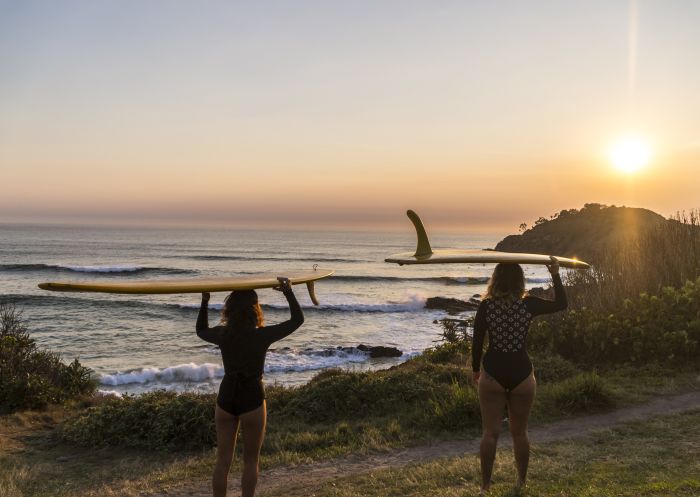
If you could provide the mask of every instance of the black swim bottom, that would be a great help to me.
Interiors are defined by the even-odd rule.
[[[265,398],[265,394],[263,382],[261,377],[248,377],[238,374],[232,374],[226,373],[220,385],[217,401],[217,405],[225,411],[235,416],[237,416],[256,409],[262,405]]]
[[[483,359],[483,366],[486,373],[493,378],[508,392],[512,390],[529,377],[533,370],[533,366],[529,357],[525,351],[520,352],[500,352],[488,350]]]

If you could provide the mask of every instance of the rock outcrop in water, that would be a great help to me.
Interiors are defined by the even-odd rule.
[[[358,350],[368,353],[371,358],[386,357],[399,357],[403,355],[402,351],[394,347],[382,346],[370,346],[363,344],[361,344],[356,347],[338,347],[338,349],[348,353],[352,353]]]
[[[380,346],[368,346],[363,344],[359,344],[357,348],[362,351],[370,353],[370,357],[399,357],[404,354],[402,351],[394,347]]]
[[[430,309],[437,309],[444,310],[451,313],[455,313],[477,309],[480,301],[473,297],[470,300],[466,301],[454,298],[440,297],[431,297],[426,300],[425,308]]]

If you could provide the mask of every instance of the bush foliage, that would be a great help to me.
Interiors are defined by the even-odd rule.
[[[586,366],[643,365],[653,362],[673,362],[680,367],[688,366],[697,368],[700,354],[700,278],[688,282],[680,288],[664,287],[658,295],[641,294],[637,297],[626,299],[621,307],[614,312],[608,313],[600,309],[588,308],[574,309],[560,315],[533,323],[528,338],[531,350],[541,353],[557,354],[577,364]]]
[[[269,424],[263,451],[267,453],[306,453],[314,451],[334,452],[344,447],[360,450],[385,446],[402,440],[437,434],[477,430],[480,425],[480,410],[477,392],[471,381],[471,371],[462,364],[437,364],[422,355],[390,369],[372,372],[323,371],[305,385],[291,388],[274,386],[267,389]],[[215,395],[159,391],[117,399],[106,399],[66,420],[60,434],[67,442],[85,446],[118,446],[154,450],[206,449],[215,446],[214,417]],[[601,377],[591,373],[581,374],[564,358],[553,358],[543,361],[542,375],[549,375],[538,395],[538,403],[546,407],[545,412],[584,412],[610,405],[612,396]],[[437,352],[444,347],[454,351],[454,343],[436,346]]]
[[[58,403],[95,392],[96,384],[91,378],[91,371],[81,365],[77,359],[68,365],[62,362],[59,354],[39,349],[29,334],[19,311],[12,305],[0,304],[0,413],[29,408],[35,409],[42,408],[51,403]]]
[[[215,442],[214,415],[214,394],[177,393],[160,390],[137,395],[126,395],[122,398],[106,399],[97,406],[92,407],[69,419],[62,427],[61,436],[65,439],[82,446],[118,446],[150,449],[185,450],[213,446]]]
[[[547,405],[556,412],[571,414],[589,412],[609,407],[613,404],[612,394],[600,376],[594,372],[590,373],[581,373],[569,379],[550,385],[541,395],[543,404]]]

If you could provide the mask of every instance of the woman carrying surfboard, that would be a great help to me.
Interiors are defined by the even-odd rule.
[[[497,265],[489,282],[487,292],[476,313],[474,324],[474,335],[472,352],[473,380],[478,386],[483,432],[480,450],[482,481],[482,493],[489,490],[497,443],[502,423],[503,411],[507,406],[508,417],[518,475],[518,486],[524,485],[529,461],[529,442],[527,432],[527,424],[536,389],[534,370],[526,349],[526,338],[533,316],[564,310],[567,306],[567,299],[559,273],[559,265],[555,257],[551,257],[551,263],[547,266],[552,276],[555,292],[554,302],[526,295],[524,275],[520,265],[502,263]],[[484,340],[487,332],[489,337],[488,349],[483,358],[483,374],[481,374],[481,358]]]
[[[266,405],[262,377],[266,352],[271,344],[289,335],[301,326],[304,320],[303,313],[287,278],[278,278],[280,286],[275,288],[283,292],[290,306],[291,317],[288,321],[272,326],[264,326],[263,314],[255,290],[242,290],[232,292],[225,301],[220,325],[208,328],[208,311],[209,293],[203,293],[196,328],[197,335],[205,341],[218,345],[221,351],[225,373],[220,386],[215,413],[215,421],[217,436],[217,458],[212,481],[214,497],[225,497],[227,489],[227,478],[233,455],[238,429],[242,428],[243,442],[243,464],[241,484],[243,497],[253,497],[257,483],[259,454],[263,442],[266,423]]]

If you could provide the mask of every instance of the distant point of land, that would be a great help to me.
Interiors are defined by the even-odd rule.
[[[569,257],[575,257],[588,262],[594,262],[600,259],[607,250],[614,250],[618,247],[635,239],[648,230],[661,227],[665,224],[677,222],[666,218],[650,210],[642,208],[620,207],[589,203],[579,210],[575,209],[563,210],[548,218],[540,217],[531,227],[523,223],[520,227],[522,234],[507,236],[496,245],[495,250],[510,252],[522,252],[545,253]]]

